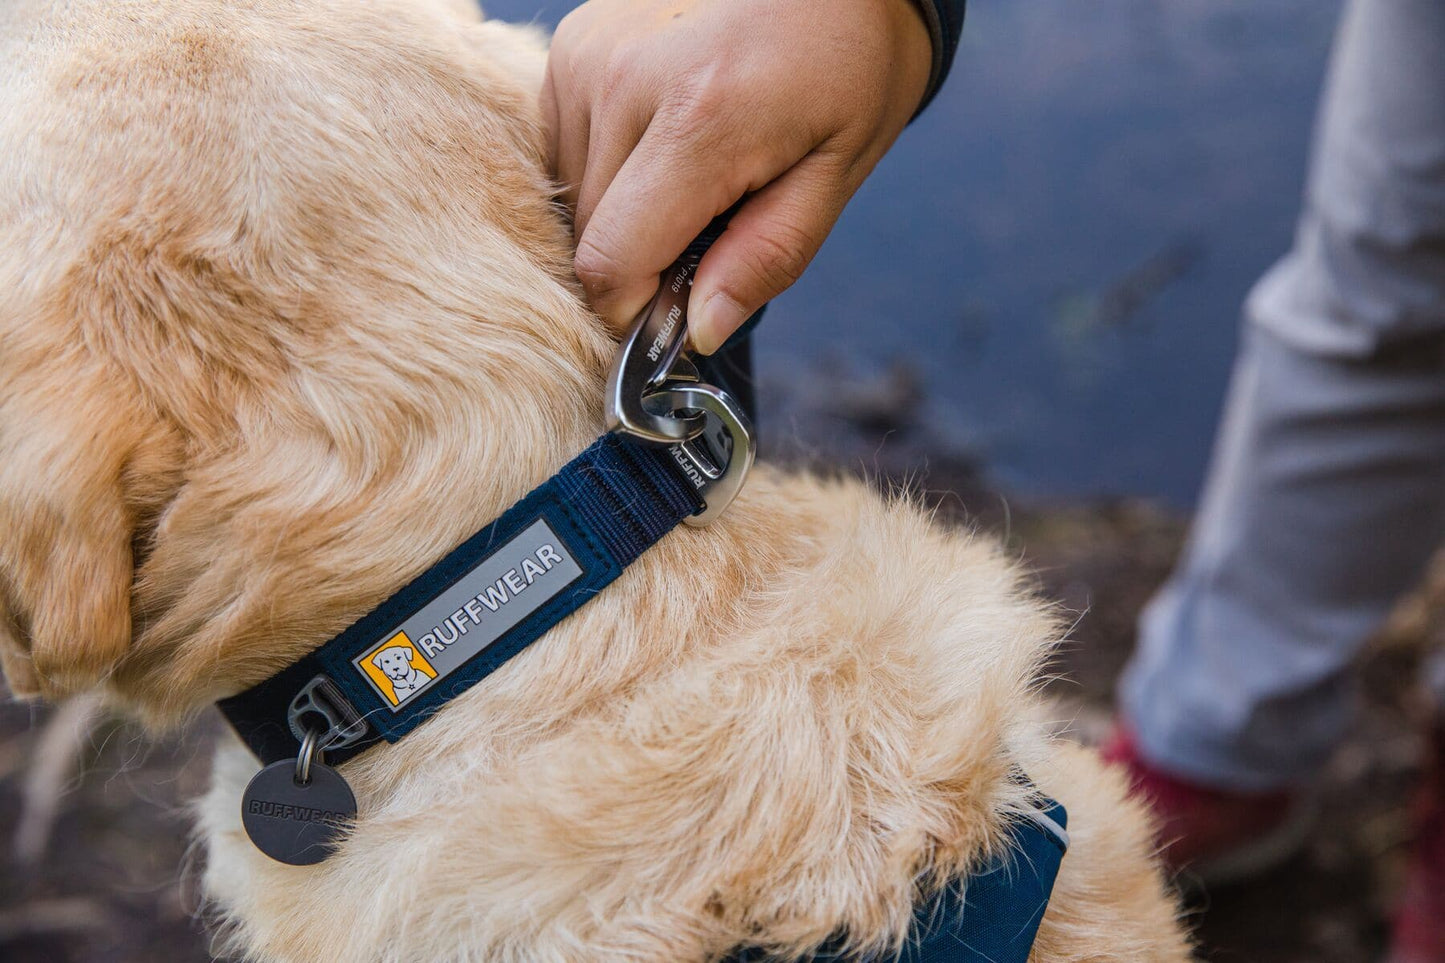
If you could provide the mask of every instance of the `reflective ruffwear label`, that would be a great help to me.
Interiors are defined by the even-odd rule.
[[[584,574],[564,543],[544,520],[538,520],[492,553],[433,600],[352,661],[355,668],[394,711],[481,652]]]

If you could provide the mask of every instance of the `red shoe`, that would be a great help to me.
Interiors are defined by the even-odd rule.
[[[1415,832],[1407,869],[1405,884],[1399,899],[1392,935],[1390,963],[1445,963],[1445,727],[1436,731],[1433,742],[1433,758],[1428,768],[1415,813]]]
[[[1262,874],[1287,860],[1304,845],[1314,820],[1314,808],[1302,793],[1291,791],[1248,793],[1219,790],[1173,776],[1151,766],[1140,756],[1130,731],[1118,724],[1101,752],[1106,763],[1124,768],[1131,780],[1133,794],[1147,803],[1156,820],[1160,853],[1167,867],[1175,873],[1188,869],[1189,877],[1204,885],[1221,886]]]

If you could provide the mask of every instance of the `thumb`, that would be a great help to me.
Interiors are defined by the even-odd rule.
[[[733,214],[726,230],[708,251],[700,265],[689,297],[689,334],[695,351],[712,354],[754,313],[797,281],[831,231],[850,193],[835,161],[824,154],[811,154],[756,193]]]

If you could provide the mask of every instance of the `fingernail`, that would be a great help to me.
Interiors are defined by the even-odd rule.
[[[716,291],[706,297],[693,317],[689,319],[690,336],[695,350],[704,355],[712,354],[746,321],[749,314],[744,307],[723,291]]]

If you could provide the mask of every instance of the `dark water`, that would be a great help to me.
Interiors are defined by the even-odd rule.
[[[973,0],[963,46],[947,87],[864,185],[805,279],[774,305],[757,345],[768,431],[811,445],[818,412],[830,406],[833,386],[869,382],[898,361],[917,375],[928,450],[976,457],[1009,490],[1042,495],[1136,493],[1190,504],[1203,469],[1236,338],[1239,303],[1256,277],[1287,247],[1302,185],[1311,122],[1339,2],[1327,0]],[[572,3],[485,3],[492,17],[555,21]]]

